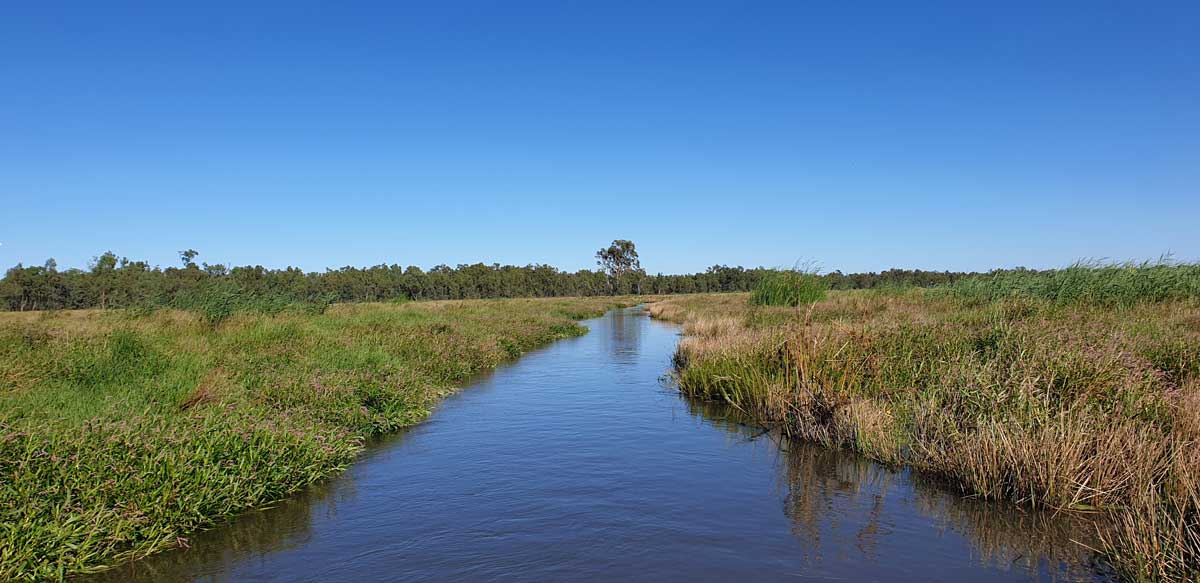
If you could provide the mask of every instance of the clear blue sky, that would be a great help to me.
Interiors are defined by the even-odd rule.
[[[61,267],[80,266],[104,250],[168,266],[180,248],[196,248],[201,260],[317,270],[345,265],[544,262],[568,269],[591,267],[593,251],[617,237],[635,240],[649,272],[690,272],[716,263],[777,266],[812,258],[828,270],[877,270],[894,266],[948,269],[1062,265],[1080,257],[1200,259],[1200,3],[1194,2],[575,2],[290,2],[12,2],[0,15],[0,266],[57,259]]]

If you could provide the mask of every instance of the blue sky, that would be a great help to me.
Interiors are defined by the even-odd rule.
[[[827,270],[862,271],[898,266],[957,270],[1062,265],[1080,257],[1200,259],[1200,2],[703,2],[680,2],[162,3],[12,3],[0,19],[0,266],[57,259],[60,266],[81,266],[104,249],[168,266],[181,248],[196,248],[205,261],[310,269],[371,264],[548,263],[570,270],[593,266],[592,252],[615,238],[633,239],[649,272],[691,272],[716,263],[776,266],[814,259]]]

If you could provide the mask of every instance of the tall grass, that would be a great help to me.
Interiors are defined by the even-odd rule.
[[[0,581],[59,580],[71,574],[92,571],[186,542],[190,533],[243,510],[278,499],[348,466],[370,436],[422,421],[443,394],[481,371],[558,338],[582,334],[585,330],[569,318],[597,315],[614,303],[612,299],[509,300],[336,305],[322,313],[233,311],[215,320],[203,313],[163,309],[147,313],[112,311],[0,314]]]
[[[1115,311],[1107,298],[1132,296],[999,294],[995,300],[965,302],[957,296],[914,290],[887,295],[839,291],[800,314],[794,309],[747,306],[743,295],[668,298],[650,307],[654,316],[684,323],[685,336],[676,355],[680,390],[698,397],[724,401],[797,438],[855,450],[885,463],[909,465],[949,481],[975,496],[1067,511],[1098,512],[1112,519],[1103,535],[1105,556],[1130,580],[1180,581],[1200,578],[1200,458],[1195,457],[1200,437],[1200,305],[1189,297],[1148,302],[1145,292]]]
[[[828,285],[826,281],[814,272],[798,269],[773,271],[763,276],[751,294],[750,301],[754,305],[794,307],[818,301],[825,298]]]
[[[1129,306],[1143,302],[1158,302],[1200,297],[1200,263],[1175,263],[1168,260],[1161,260],[1156,262],[1107,263],[1095,261],[1078,262],[1066,268],[1042,271],[1026,270],[1002,270],[983,275],[964,278],[949,286],[953,293],[964,299],[979,301],[991,301],[1012,297],[1038,298],[1060,304],[1087,303],[1115,306]]]
[[[307,297],[297,297],[291,294],[279,292],[254,292],[244,289],[235,282],[227,279],[210,279],[195,288],[180,293],[172,301],[168,307],[196,312],[209,324],[218,323],[238,313],[280,314],[286,311],[310,314],[321,314],[333,303],[333,295],[323,295]],[[140,308],[144,311],[156,308],[153,304]]]

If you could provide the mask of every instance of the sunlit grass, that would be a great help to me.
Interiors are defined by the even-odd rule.
[[[1103,513],[1113,519],[1104,533],[1105,554],[1130,580],[1194,580],[1200,573],[1200,424],[1200,302],[1192,292],[1126,292],[1134,283],[1102,284],[1125,276],[1125,266],[1090,274],[1072,273],[1057,281],[1085,281],[1068,293],[999,293],[968,298],[941,290],[894,290],[888,293],[834,292],[805,310],[753,305],[744,294],[672,297],[650,306],[653,316],[683,323],[685,335],[676,354],[678,385],[687,394],[726,402],[795,437],[856,450],[885,463],[909,465],[956,484],[972,495],[1061,510]],[[1189,266],[1175,276],[1186,283]]]
[[[192,531],[288,494],[345,468],[362,448],[365,438],[424,420],[442,395],[484,370],[551,341],[585,332],[573,319],[599,315],[620,298],[494,300],[335,305],[322,313],[232,311],[215,320],[203,312],[162,310],[146,313],[112,311],[0,314],[0,581],[56,580],[72,573],[91,571],[181,543]]]
[[[828,283],[815,273],[794,269],[776,271],[765,274],[750,295],[750,302],[757,305],[794,307],[825,299]]]
[[[1175,263],[1164,260],[1156,262],[1126,263],[1079,262],[1063,269],[1042,271],[1022,270],[1005,270],[961,279],[948,287],[957,296],[966,300],[987,301],[1015,297],[1035,298],[1061,304],[1082,302],[1115,306],[1131,306],[1141,302],[1157,302],[1190,298],[1200,298],[1200,263]]]

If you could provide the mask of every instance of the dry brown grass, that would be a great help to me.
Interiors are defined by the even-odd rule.
[[[1118,309],[1083,304],[1063,305],[1024,297],[967,305],[946,294],[916,290],[905,292],[834,292],[824,301],[797,308],[752,307],[743,293],[669,298],[649,308],[652,316],[684,324],[685,337],[676,356],[681,391],[726,402],[796,437],[855,450],[887,463],[908,464],[952,481],[974,495],[1060,510],[1102,512],[1123,526],[1103,538],[1107,556],[1129,579],[1178,580],[1200,576],[1198,483],[1200,479],[1200,305],[1191,301],[1143,303]]]

